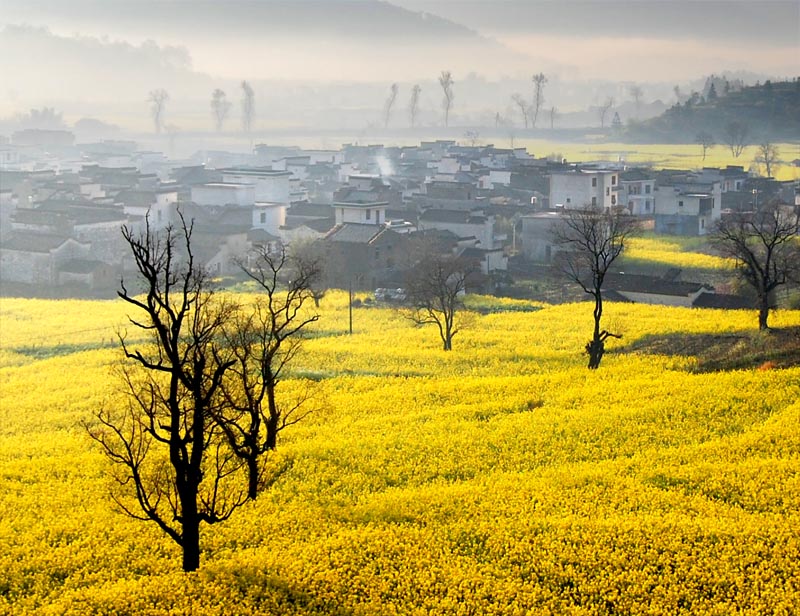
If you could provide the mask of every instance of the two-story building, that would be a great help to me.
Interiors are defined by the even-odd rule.
[[[610,208],[618,205],[619,173],[615,170],[587,169],[574,169],[563,171],[553,171],[550,176],[550,207],[572,209],[590,207],[597,207]]]
[[[659,185],[656,190],[658,206],[655,216],[655,232],[673,235],[702,236],[712,232],[714,223],[721,217],[721,197],[720,182],[714,182],[710,184],[694,182],[674,182],[676,183]]]

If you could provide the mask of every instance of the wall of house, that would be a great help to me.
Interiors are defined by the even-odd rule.
[[[556,251],[553,239],[553,230],[558,221],[557,215],[549,215],[545,217],[533,216],[522,216],[522,227],[517,242],[526,258],[535,262],[546,263],[551,262]]]
[[[285,173],[273,175],[261,175],[230,172],[223,173],[223,183],[244,184],[252,184],[254,187],[254,201],[259,202],[263,202],[290,203],[290,182],[291,174],[287,172]]]
[[[385,206],[369,207],[351,207],[336,205],[335,203],[334,207],[336,224],[352,223],[357,224],[382,225],[386,222]]]
[[[708,221],[703,226],[700,220],[700,216],[673,214],[664,214],[656,213],[655,218],[655,232],[662,234],[673,235],[696,236],[701,235],[701,226],[705,227],[703,235],[710,230],[710,225]]]
[[[255,201],[255,187],[251,184],[236,184],[208,183],[210,184],[197,185],[191,187],[191,200],[199,205],[207,206],[224,205],[231,204],[242,207],[248,206],[252,206]]]
[[[273,235],[277,236],[280,232],[280,228],[285,224],[287,206],[284,204],[276,204],[256,203],[253,209],[252,227],[256,229],[262,229]]]
[[[555,173],[550,176],[550,202],[551,208],[561,204],[566,208],[579,208],[594,205],[608,208],[616,204],[617,194],[617,174],[610,172],[600,172],[596,173]]]

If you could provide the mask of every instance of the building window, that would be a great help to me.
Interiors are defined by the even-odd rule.
[[[645,201],[645,211],[649,212],[650,210],[651,203],[649,199]]]
[[[651,186],[650,184],[646,184],[645,187],[645,192],[646,194],[650,194],[651,192]]]
[[[592,187],[596,187],[597,185],[597,179],[596,177],[592,177]]]
[[[571,198],[569,197],[566,198],[566,203],[569,203],[567,204],[571,203]]]
[[[597,204],[597,199],[594,195],[591,199],[592,203],[592,205],[594,208]]]
[[[617,184],[617,177],[616,175],[612,175],[611,182],[612,186]]]
[[[366,209],[366,219],[369,220],[371,219],[371,211],[370,209]]]
[[[266,212],[261,212],[260,215],[260,223],[264,224],[265,222],[266,224]]]
[[[684,206],[684,202],[681,200],[682,201],[678,201],[678,205],[679,207],[683,207]]]
[[[701,219],[701,229],[704,229],[705,227],[705,219]]]
[[[610,188],[608,187],[606,187],[606,196],[609,196],[610,194]]]
[[[616,199],[616,195],[612,195],[611,198],[611,203],[612,205],[616,205],[617,201]]]

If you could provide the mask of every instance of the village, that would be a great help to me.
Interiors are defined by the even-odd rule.
[[[3,294],[67,297],[113,297],[122,278],[133,277],[134,267],[120,233],[121,227],[163,229],[178,222],[179,211],[191,224],[195,257],[215,278],[237,280],[242,260],[255,248],[314,246],[325,258],[325,286],[377,293],[379,300],[401,297],[407,273],[422,242],[440,252],[470,260],[476,267],[468,290],[488,294],[525,295],[514,280],[546,275],[555,257],[553,229],[567,209],[590,206],[624,210],[641,221],[641,227],[661,235],[706,236],[727,213],[752,211],[770,201],[792,209],[800,204],[798,183],[751,175],[742,165],[692,170],[656,169],[613,161],[576,162],[539,157],[523,148],[465,145],[453,140],[424,141],[412,147],[349,144],[326,150],[256,144],[250,154],[203,150],[184,160],[169,159],[163,152],[140,150],[134,141],[75,144],[71,132],[28,129],[15,134],[11,143],[0,145],[0,278]],[[664,272],[615,272],[606,285],[611,298],[625,301],[725,308],[752,306],[747,299],[716,292],[712,281],[684,279],[680,270],[665,268]]]

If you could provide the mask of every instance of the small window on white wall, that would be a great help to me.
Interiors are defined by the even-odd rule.
[[[369,220],[371,219],[371,211],[370,209],[366,209],[366,219]]]

